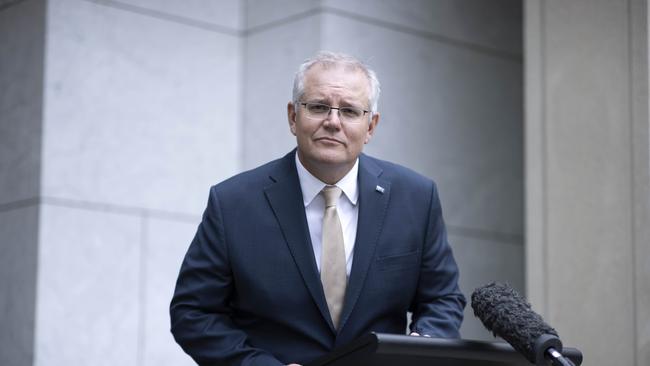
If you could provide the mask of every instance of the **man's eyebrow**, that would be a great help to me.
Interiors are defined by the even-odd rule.
[[[342,99],[339,106],[342,107],[349,107],[360,108],[364,109],[363,104],[364,103],[351,102],[344,99]]]
[[[341,103],[343,105],[358,107],[362,106],[363,104],[364,103],[358,102],[349,102],[345,100],[342,100]]]
[[[330,102],[326,99],[328,98],[320,97],[317,97],[313,98],[307,98],[306,100],[310,102],[315,103],[327,104]]]

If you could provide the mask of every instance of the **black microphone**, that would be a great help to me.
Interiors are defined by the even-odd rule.
[[[507,341],[512,347],[523,355],[530,362],[537,365],[547,365],[547,359],[557,366],[575,366],[570,360],[562,356],[562,343],[555,329],[544,322],[541,316],[533,311],[530,306],[514,289],[507,285],[495,283],[490,283],[475,290],[471,297],[471,303],[475,316],[479,318],[488,330]]]

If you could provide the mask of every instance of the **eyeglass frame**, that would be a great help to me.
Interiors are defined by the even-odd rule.
[[[359,110],[364,113],[359,117],[358,121],[356,120],[350,121],[346,119],[345,123],[361,123],[365,115],[370,113],[371,111],[360,108],[347,106],[341,107],[333,107],[329,105],[323,103],[311,102],[297,102],[303,106],[307,109],[307,113],[306,117],[312,119],[318,119],[318,117],[314,118],[309,116],[309,111],[307,107],[308,104],[328,107],[329,108],[326,115],[324,116],[323,121],[329,117],[332,110],[337,110],[337,114],[339,118],[343,123],[345,117],[341,118],[341,109]]]

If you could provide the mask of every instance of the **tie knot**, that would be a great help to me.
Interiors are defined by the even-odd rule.
[[[322,191],[323,195],[325,199],[325,206],[328,207],[336,206],[338,199],[340,196],[342,192],[340,188],[336,186],[335,186],[327,185],[329,186],[324,187]]]

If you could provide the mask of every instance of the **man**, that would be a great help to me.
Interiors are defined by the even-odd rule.
[[[378,125],[377,101],[379,96],[379,84],[374,72],[354,58],[344,55],[323,52],[302,64],[295,78],[293,97],[287,108],[290,131],[296,136],[297,148],[284,157],[229,179],[212,187],[203,219],[184,259],[171,305],[172,332],[180,346],[201,365],[277,365],[308,362],[368,332],[405,333],[407,311],[412,311],[411,334],[438,337],[457,337],[465,301],[457,286],[458,270],[448,243],[437,191],[432,181],[405,168],[361,154],[363,145],[369,142]]]

